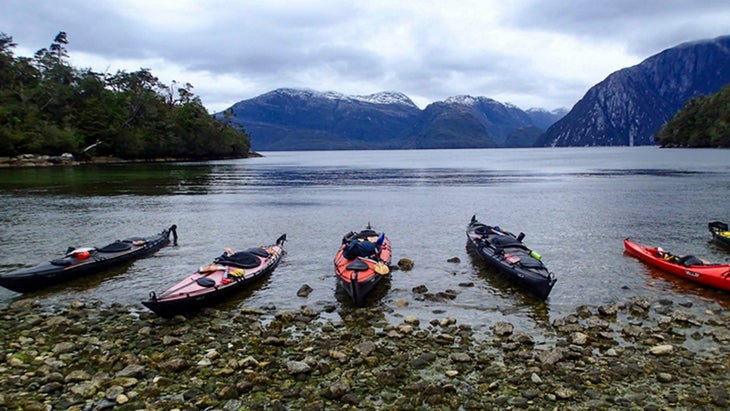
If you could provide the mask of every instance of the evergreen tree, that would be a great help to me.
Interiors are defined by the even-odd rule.
[[[165,85],[146,68],[130,73],[123,71],[107,76],[85,69],[77,69],[68,64],[68,35],[63,31],[58,33],[49,47],[38,50],[32,58],[16,57],[12,52],[16,46],[11,36],[0,32],[0,157],[28,153],[58,155],[66,151],[79,156],[91,154],[85,150],[92,148],[95,155],[109,155],[127,159],[175,158],[196,160],[247,156],[251,139],[245,133],[209,115],[189,83]]]
[[[663,147],[730,147],[730,84],[713,95],[707,96],[699,96],[689,101],[682,110],[676,113],[654,137],[656,143]]]

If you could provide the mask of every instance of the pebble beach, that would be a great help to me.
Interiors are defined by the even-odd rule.
[[[477,336],[470,324],[461,324],[451,317],[420,318],[405,316],[399,324],[387,321],[382,308],[359,308],[340,313],[342,320],[323,319],[322,313],[305,307],[295,312],[245,308],[227,311],[210,308],[192,316],[167,319],[123,305],[104,306],[101,302],[74,301],[65,307],[43,307],[37,299],[19,299],[0,311],[0,408],[15,410],[352,410],[363,409],[422,410],[546,409],[565,410],[611,409],[662,410],[674,409],[703,410],[727,409],[730,404],[730,351],[730,314],[719,308],[698,316],[671,299],[651,301],[641,296],[625,302],[594,307],[582,306],[566,316],[538,326],[530,334],[505,321],[488,325],[490,332]],[[702,350],[689,342],[703,340]]]

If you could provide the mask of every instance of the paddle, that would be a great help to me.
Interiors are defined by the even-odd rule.
[[[374,271],[379,274],[382,275],[386,275],[390,273],[390,269],[387,265],[380,261],[378,261],[374,266]]]

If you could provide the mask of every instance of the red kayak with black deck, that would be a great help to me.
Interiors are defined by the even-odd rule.
[[[730,291],[730,264],[722,264],[708,263],[694,256],[689,255],[681,257],[672,254],[664,250],[660,247],[649,247],[630,241],[627,237],[624,241],[625,250],[630,254],[651,265],[662,270],[694,282],[723,290]]]
[[[228,297],[262,278],[271,272],[277,267],[285,252],[283,246],[286,239],[286,233],[278,238],[273,245],[250,248],[244,251],[226,253],[215,259],[212,264],[201,268],[161,293],[151,292],[149,300],[141,302],[144,306],[163,317],[170,317],[180,314],[191,313],[202,308],[222,301]]]
[[[118,240],[103,247],[85,247],[79,248],[69,247],[63,256],[40,264],[0,275],[0,285],[11,290],[21,293],[32,292],[53,285],[91,275],[153,253],[169,243],[170,233],[177,241],[176,224],[158,234],[146,237],[132,237],[122,240]]]
[[[356,306],[363,306],[367,296],[384,277],[390,274],[391,250],[391,244],[385,233],[374,231],[369,223],[367,228],[359,232],[350,232],[343,237],[341,246],[334,259],[334,263],[338,286],[342,287],[352,299]]]

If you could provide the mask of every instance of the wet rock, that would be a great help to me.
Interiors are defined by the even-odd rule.
[[[681,323],[686,324],[690,324],[696,326],[700,326],[701,322],[697,320],[695,315],[687,312],[677,310],[679,311],[675,311],[671,314],[671,318],[673,322]]]
[[[591,311],[590,307],[589,307],[585,305],[582,305],[577,307],[575,311],[578,316],[582,318],[587,318],[592,316],[593,314]]]
[[[125,394],[123,393],[118,395],[114,398],[114,402],[119,405],[123,405],[129,402],[130,400],[130,398]]]
[[[718,407],[727,408],[729,404],[728,397],[728,392],[726,388],[722,387],[711,387],[709,390],[709,396],[710,394],[712,404]]]
[[[414,264],[413,260],[406,258],[401,258],[397,263],[398,266],[401,270],[406,271],[413,269],[414,265]]]
[[[664,372],[661,372],[657,374],[657,380],[665,383],[670,382],[674,379],[673,378],[672,374]]]
[[[430,364],[431,363],[436,359],[435,355],[431,353],[424,353],[419,356],[413,360],[411,362],[411,366],[414,368],[423,368]]]
[[[286,366],[289,373],[293,375],[305,373],[309,373],[311,371],[311,367],[306,363],[302,361],[287,361]]]
[[[142,376],[145,370],[144,366],[137,364],[130,364],[116,374],[119,377],[133,377],[138,378]]]
[[[576,332],[571,335],[571,341],[572,343],[578,345],[582,345],[580,346],[587,344],[588,340],[588,335],[585,334],[580,332]]]
[[[463,362],[461,363],[471,362],[472,358],[466,353],[458,352],[457,352],[450,354],[450,358],[452,362],[458,362],[456,363]]]
[[[82,381],[82,382],[70,386],[68,391],[83,398],[90,398],[94,396],[97,392],[97,388],[92,382],[88,381]]]
[[[350,384],[346,381],[342,380],[338,380],[329,385],[324,391],[323,396],[330,399],[338,399],[351,391]]]
[[[424,294],[428,292],[428,288],[424,285],[421,285],[414,287],[412,290],[413,293],[420,294]]]
[[[183,358],[173,358],[161,364],[161,368],[167,372],[176,373],[184,370],[189,368],[190,366],[189,362]]]
[[[631,303],[629,307],[630,312],[635,315],[645,315],[650,307],[651,304],[647,297],[643,296],[638,296],[633,298]]]
[[[513,342],[517,343],[521,345],[534,345],[535,341],[534,337],[531,335],[525,332],[519,332],[510,336],[510,341]]]
[[[64,378],[65,383],[66,382],[73,382],[86,381],[91,379],[91,377],[86,371],[82,370],[73,370],[68,373]]]
[[[218,397],[225,400],[229,400],[237,398],[239,394],[235,386],[227,385],[226,385],[221,388],[217,394]]]
[[[643,330],[639,327],[635,325],[626,325],[622,330],[622,334],[627,337],[633,338],[635,339],[640,337],[644,334]]]
[[[341,363],[343,363],[347,362],[348,358],[347,354],[343,352],[336,350],[332,350],[330,351],[329,352],[329,357],[338,361]]]
[[[564,358],[563,349],[558,347],[557,348],[553,348],[549,350],[543,351],[538,351],[537,355],[537,359],[543,364],[548,365],[553,365],[555,364]]]
[[[304,284],[298,289],[297,294],[298,297],[308,297],[309,295],[313,290],[308,284]]]
[[[297,317],[297,313],[290,311],[280,311],[275,314],[276,319],[285,323],[290,323],[296,321]]]
[[[52,350],[53,354],[63,354],[73,352],[76,348],[76,344],[72,342],[62,342],[55,345],[54,346]]]
[[[572,398],[573,396],[573,392],[566,388],[561,388],[563,387],[556,389],[555,394],[558,399],[566,400]]]
[[[449,345],[453,344],[456,338],[449,334],[442,333],[435,337],[435,341],[440,344]]]
[[[46,394],[50,394],[56,392],[62,391],[64,389],[64,385],[59,382],[49,382],[40,387],[39,392]]]
[[[617,315],[618,311],[618,305],[616,304],[606,304],[598,307],[598,312],[600,316],[614,317]]]
[[[355,393],[351,392],[349,392],[341,397],[340,400],[342,402],[350,405],[357,406],[361,401],[361,399],[359,395]]]
[[[107,400],[113,401],[120,395],[124,393],[124,388],[120,386],[116,385],[110,387],[105,391],[104,396]]]
[[[371,341],[364,341],[362,342],[357,344],[354,348],[360,355],[364,356],[368,356],[376,350],[377,348],[376,344]]]
[[[183,339],[182,338],[168,335],[165,335],[162,340],[163,345],[168,346],[177,345],[183,343]]]
[[[492,331],[496,336],[503,337],[509,335],[511,335],[515,328],[515,326],[510,323],[502,321],[497,321],[492,327]]]
[[[671,353],[674,349],[675,348],[671,345],[666,344],[662,345],[658,345],[653,347],[648,351],[652,354],[658,356],[665,355]]]

